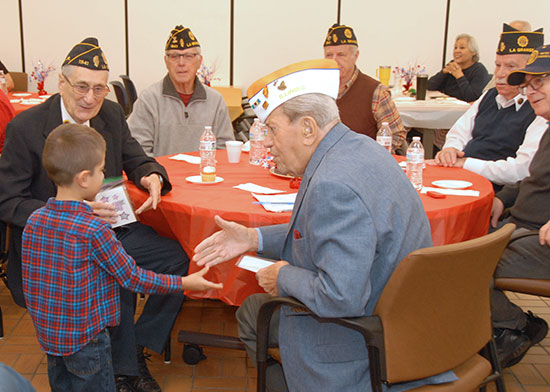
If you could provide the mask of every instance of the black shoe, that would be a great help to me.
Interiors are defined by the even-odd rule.
[[[138,380],[135,386],[135,390],[139,392],[161,392],[160,386],[152,376],[146,364],[146,360],[149,360],[150,354],[144,352],[144,347],[137,344],[136,349],[137,353],[138,369],[140,375]]]
[[[530,311],[525,314],[527,318],[527,323],[525,327],[522,331],[524,334],[528,336],[531,341],[531,346],[536,344],[540,342],[547,335],[548,331],[548,325],[545,320],[536,316]]]
[[[120,375],[115,375],[116,391],[119,392],[134,392],[136,391],[135,387],[134,387],[137,380],[137,377],[128,376]]]
[[[504,368],[510,367],[520,362],[531,346],[531,342],[528,336],[518,330],[506,329],[495,329],[495,341],[497,349],[497,355],[502,369]]]

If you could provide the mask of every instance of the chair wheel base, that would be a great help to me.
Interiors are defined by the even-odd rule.
[[[195,344],[185,344],[182,356],[184,363],[191,365],[195,365],[201,361],[207,358],[203,353],[203,351],[201,347]]]

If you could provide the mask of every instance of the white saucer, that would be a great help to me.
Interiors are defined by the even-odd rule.
[[[18,99],[10,99],[10,102],[13,103],[18,103],[22,100]]]
[[[23,97],[29,96],[33,94],[29,93],[13,93],[12,96]]]
[[[437,187],[451,189],[465,189],[471,187],[473,184],[470,182],[458,180],[438,180],[436,181],[432,181],[432,185],[436,186]]]
[[[225,180],[221,177],[217,176],[214,182],[203,182],[200,175],[195,175],[197,176],[191,176],[186,178],[186,181],[193,183],[207,185],[216,184],[221,182]]]
[[[42,100],[23,100],[19,103],[22,105],[35,105],[39,104],[43,102]]]

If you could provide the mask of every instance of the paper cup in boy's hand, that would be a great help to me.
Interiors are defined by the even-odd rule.
[[[226,141],[226,150],[229,164],[230,163],[239,163],[240,161],[240,157],[243,144],[243,142],[241,141]]]

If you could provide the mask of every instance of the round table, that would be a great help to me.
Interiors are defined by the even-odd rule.
[[[157,157],[158,162],[166,168],[173,186],[172,191],[164,196],[156,211],[150,210],[140,215],[141,222],[152,226],[161,234],[178,240],[189,256],[193,257],[193,250],[202,240],[218,230],[214,222],[214,215],[252,227],[289,222],[291,212],[277,213],[267,212],[261,205],[253,204],[255,200],[249,192],[233,188],[233,186],[248,182],[294,194],[298,189],[290,189],[290,180],[273,175],[266,169],[248,164],[248,154],[243,153],[239,164],[228,164],[225,151],[218,150],[217,155],[217,175],[225,179],[222,183],[207,185],[188,183],[185,178],[199,174],[199,165],[172,160],[167,157]],[[480,191],[480,197],[458,196],[448,196],[443,199],[434,199],[426,195],[420,195],[430,222],[434,245],[454,243],[478,237],[487,233],[493,196],[492,184],[483,177],[463,169],[427,166],[424,172],[424,184],[429,185],[431,181],[440,179],[466,180],[473,184],[471,189]],[[248,295],[263,291],[257,284],[254,273],[235,267],[235,262],[231,261],[214,266],[206,276],[211,280],[224,283],[224,290],[212,290],[204,292],[186,292],[191,298],[216,298],[233,305],[240,305]],[[136,207],[145,201],[147,194],[131,183],[127,183],[128,192]],[[190,272],[198,271],[198,267],[191,262]],[[404,157],[395,157],[399,160]]]
[[[37,105],[43,102],[52,95],[47,95],[39,96],[37,92],[9,92],[8,96],[12,105],[14,108],[16,115],[29,108]]]

